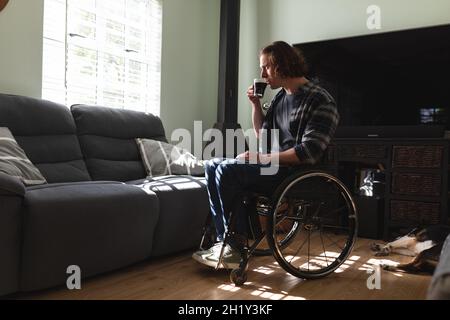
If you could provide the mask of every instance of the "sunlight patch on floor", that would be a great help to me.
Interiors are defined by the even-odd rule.
[[[276,292],[271,292],[274,290],[268,286],[258,286],[258,289],[254,290],[250,293],[251,296],[271,300],[306,300],[305,298],[296,296],[290,295],[286,291]],[[246,282],[243,287],[238,287],[232,284],[223,284],[217,287],[218,289],[230,292],[236,292],[240,290],[245,290],[247,285],[249,287],[255,286],[255,283],[251,282]]]
[[[238,287],[234,285],[228,284],[223,284],[218,287],[218,289],[220,289],[226,291],[232,292],[236,292],[240,290],[240,287]]]
[[[286,291],[282,291],[279,293],[275,293],[271,292],[272,288],[271,288],[267,286],[261,286],[261,287],[256,290],[255,290],[250,293],[252,296],[273,300],[306,300],[305,298],[296,296],[289,295]],[[250,281],[248,284],[252,284]]]
[[[274,271],[275,273],[275,270],[266,266],[261,266],[255,269],[253,269],[253,271],[264,274],[268,275],[273,273]]]
[[[303,297],[289,296],[291,295],[287,296],[285,296],[287,297],[282,300],[305,300],[307,299]]]
[[[355,262],[353,261],[345,261],[342,265],[338,266],[340,267],[333,272],[337,273],[341,273],[350,268]]]

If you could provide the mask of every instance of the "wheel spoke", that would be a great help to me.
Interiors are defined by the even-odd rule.
[[[330,238],[328,234],[326,232],[325,235],[332,243],[333,244],[334,244],[339,248],[341,249],[339,250],[344,250],[344,247],[341,247],[337,242]]]
[[[327,254],[326,256],[325,246],[323,241],[322,232],[322,228],[319,233],[320,233],[320,236],[322,245],[323,251],[327,265],[327,267],[329,266],[328,261]]]
[[[307,237],[298,249],[293,255],[292,253],[292,257],[290,261],[288,262],[291,263],[293,259],[297,256],[300,251],[306,243],[308,240],[308,239]],[[300,229],[302,226],[301,224]]]
[[[310,239],[311,231],[312,230],[308,229],[308,261],[307,259],[308,263],[307,261],[308,270],[309,272],[309,268],[310,254]]]

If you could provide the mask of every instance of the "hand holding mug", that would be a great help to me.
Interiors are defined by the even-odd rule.
[[[253,85],[249,87],[247,91],[247,96],[251,103],[256,106],[260,106],[260,102],[259,97],[255,95],[254,91],[254,87]]]

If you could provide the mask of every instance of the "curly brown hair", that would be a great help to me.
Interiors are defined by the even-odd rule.
[[[292,78],[305,76],[308,70],[306,62],[302,52],[298,49],[294,47],[283,41],[276,41],[260,50],[260,55],[266,55],[268,58],[270,63],[273,65],[278,76],[282,78]]]

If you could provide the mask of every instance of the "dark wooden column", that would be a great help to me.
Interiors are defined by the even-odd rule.
[[[217,119],[219,123],[237,123],[238,80],[239,60],[239,35],[240,13],[240,0],[221,0],[220,26],[219,70],[218,115]]]
[[[239,36],[240,14],[240,0],[221,0],[220,23],[219,70],[218,107],[217,121],[214,127],[222,131],[224,139],[224,147],[225,145],[225,131],[228,129],[242,129],[237,121],[238,116],[238,82],[239,60]],[[229,157],[237,155],[235,153],[231,154],[216,154],[216,156],[225,156]]]

